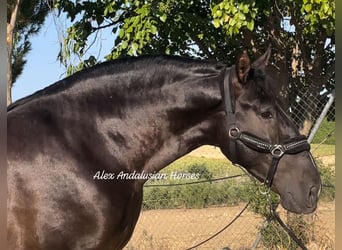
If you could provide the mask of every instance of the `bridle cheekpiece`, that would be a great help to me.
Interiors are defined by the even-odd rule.
[[[258,152],[264,153],[268,153],[272,155],[272,160],[271,165],[266,176],[264,180],[264,184],[271,188],[273,179],[277,169],[278,164],[281,158],[286,154],[296,154],[301,152],[310,150],[310,145],[307,141],[306,137],[302,135],[292,138],[280,144],[273,144],[269,142],[250,133],[240,130],[236,124],[235,119],[235,95],[233,90],[232,77],[232,70],[234,70],[234,66],[225,70],[224,80],[223,87],[223,98],[225,107],[226,117],[229,129],[228,134],[230,139],[229,142],[229,151],[230,159],[233,163],[237,163],[236,154],[236,142],[239,141],[248,147]]]

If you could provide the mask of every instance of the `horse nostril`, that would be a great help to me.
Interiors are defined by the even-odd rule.
[[[309,208],[310,207],[316,206],[316,204],[318,196],[318,188],[314,186],[312,186],[309,191],[308,204]]]

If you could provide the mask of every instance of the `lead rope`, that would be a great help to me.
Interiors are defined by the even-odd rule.
[[[273,205],[272,201],[271,203],[270,192],[270,187],[268,187],[268,191],[264,192],[263,192],[260,194],[266,195],[267,202],[269,203],[270,209],[270,213],[272,216],[279,224],[285,231],[290,237],[293,241],[295,241],[298,246],[303,250],[308,250],[302,240],[298,238],[291,228],[288,226],[286,224],[280,217],[276,210],[277,207]]]
[[[270,187],[265,183],[260,184],[263,185],[267,185],[267,190],[263,192],[260,188],[259,191],[262,195],[265,195],[268,203],[270,207],[270,213],[272,216],[279,224],[296,244],[303,250],[308,250],[305,245],[295,234],[291,228],[286,225],[280,217],[276,210],[277,207],[272,204],[271,200],[270,195]],[[191,247],[186,249],[187,250],[195,249],[196,248],[206,243],[220,234],[232,225],[243,213],[248,207],[250,203],[249,201],[242,210],[225,226],[213,235],[197,244]],[[233,163],[233,165],[237,166],[248,176],[255,182],[255,178],[252,176],[243,168],[238,164]]]
[[[296,244],[304,250],[308,250],[305,245],[295,234],[292,229],[285,224],[279,216],[272,204],[271,202],[270,206],[270,210],[272,215],[276,220],[282,227],[291,238],[292,240],[296,242]]]
[[[217,236],[224,231],[234,223],[243,213],[247,208],[249,206],[250,202],[248,202],[242,210],[225,226],[220,230],[213,235],[199,243],[191,247],[186,249],[187,250],[195,249],[196,248],[204,244]]]
[[[267,187],[266,191],[261,191],[263,190],[259,188],[259,192],[263,195],[265,195],[270,208],[270,213],[272,216],[279,224],[285,231],[290,237],[293,241],[295,241],[298,246],[303,250],[308,250],[305,245],[295,234],[292,229],[285,224],[276,211],[277,206],[274,206],[271,200],[271,196],[270,191],[271,191],[270,186],[269,186],[265,183],[260,184],[264,186],[266,185]],[[256,183],[255,178],[249,174],[246,170],[239,165],[237,164],[233,164],[236,166],[237,166],[244,172]]]

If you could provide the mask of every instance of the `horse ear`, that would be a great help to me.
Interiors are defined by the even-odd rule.
[[[254,62],[252,64],[252,68],[258,69],[265,70],[265,68],[268,64],[269,59],[271,54],[271,47],[269,46],[265,53],[259,58]]]
[[[244,50],[242,54],[239,57],[236,66],[236,71],[238,78],[239,82],[242,84],[246,83],[250,68],[251,68],[250,61],[246,50]]]

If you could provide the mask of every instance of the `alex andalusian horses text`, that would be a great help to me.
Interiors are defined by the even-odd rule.
[[[140,213],[144,182],[173,161],[204,144],[214,145],[220,148],[227,158],[241,165],[254,176],[268,185],[280,195],[282,207],[297,213],[309,213],[315,211],[321,183],[318,171],[309,151],[309,146],[280,106],[272,90],[275,83],[264,71],[272,51],[268,51],[252,64],[245,52],[239,57],[236,64],[228,68],[224,64],[169,56],[148,56],[107,62],[79,72],[9,106],[8,111],[8,202],[8,249],[83,249],[121,249],[129,241]],[[119,174],[139,174],[148,178],[111,178]]]

